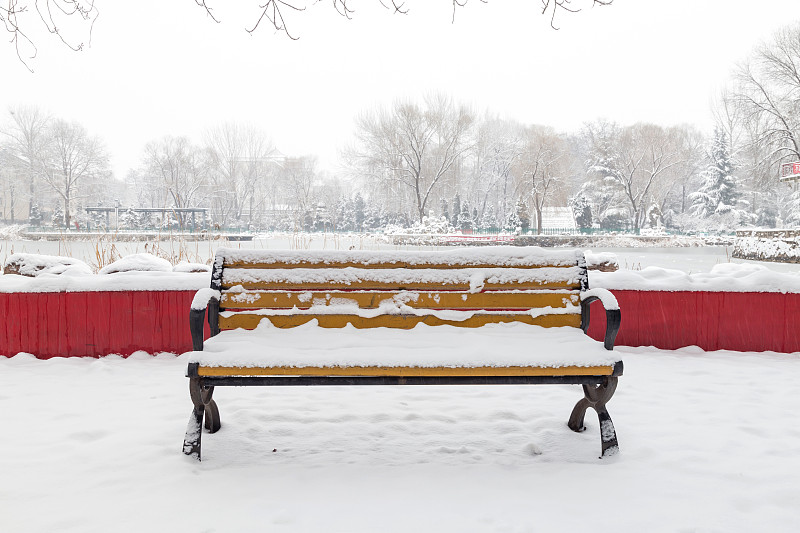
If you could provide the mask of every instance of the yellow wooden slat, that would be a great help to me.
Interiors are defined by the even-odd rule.
[[[392,315],[382,315],[366,318],[355,315],[322,314],[268,315],[238,313],[228,317],[220,316],[219,325],[221,330],[229,330],[238,328],[254,329],[262,319],[269,319],[277,328],[288,328],[295,327],[316,319],[321,327],[330,328],[340,328],[350,324],[359,329],[366,328],[384,327],[400,329],[410,329],[420,323],[433,326],[444,325],[472,328],[494,323],[518,322],[546,327],[580,327],[581,318],[580,314],[551,314],[534,317],[528,314],[476,314],[465,320],[444,320],[431,315],[422,316]]]
[[[613,372],[613,366],[601,366],[583,367],[573,366],[554,368],[550,367],[520,366],[498,367],[459,367],[455,368],[441,367],[383,367],[379,366],[359,367],[288,367],[284,366],[274,367],[210,367],[200,366],[197,374],[201,376],[322,376],[377,377],[468,377],[553,376],[610,376]]]
[[[254,281],[230,281],[223,279],[222,284],[222,289],[228,289],[233,286],[240,285],[247,290],[321,291],[349,290],[409,290],[425,292],[433,292],[445,290],[452,291],[468,291],[470,287],[468,282],[433,285],[429,282],[416,282],[410,281],[402,284],[381,282],[376,280],[355,281],[350,283],[340,282],[314,282],[292,283],[284,281],[276,282]],[[494,283],[486,281],[483,286],[483,291],[500,290],[528,290],[549,289],[580,290],[580,284],[564,280],[556,281],[541,281],[535,280],[518,283]]]
[[[373,292],[339,291],[317,292],[295,292],[275,291],[264,292],[223,293],[221,303],[222,308],[251,309],[289,309],[293,308],[306,309],[314,305],[327,305],[346,301],[363,309],[374,309],[379,307],[380,303],[395,298],[410,307],[421,309],[466,309],[517,310],[547,307],[564,307],[568,304],[577,305],[580,301],[577,290],[571,294],[560,292],[543,293],[509,292],[470,293],[462,292],[415,292],[416,300],[408,294],[397,291]]]
[[[405,261],[373,263],[368,263],[344,261],[333,261],[329,262],[315,261],[299,261],[295,263],[279,262],[265,262],[229,261],[225,260],[223,268],[268,269],[310,268],[314,269],[329,268],[340,268],[393,269],[399,268],[412,269],[448,269],[475,268],[481,269],[492,268],[567,268],[577,266],[577,262],[570,264],[516,264],[510,266],[486,263],[471,264],[445,263],[413,263]]]

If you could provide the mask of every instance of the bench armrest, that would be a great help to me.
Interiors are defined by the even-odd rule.
[[[601,301],[605,309],[607,326],[604,341],[604,347],[608,350],[612,350],[621,324],[621,314],[617,300],[611,292],[606,289],[599,288],[595,288],[581,293],[581,327],[584,332],[587,332],[590,320],[590,304],[595,301]]]
[[[191,305],[189,321],[192,340],[193,350],[198,351],[203,351],[204,333],[204,321],[206,313],[206,309],[208,309],[208,321],[212,336],[216,335],[219,331],[219,308],[220,292],[216,290],[208,288],[204,288],[199,290],[194,297]]]

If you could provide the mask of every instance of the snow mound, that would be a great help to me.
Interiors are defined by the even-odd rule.
[[[611,252],[593,252],[590,250],[585,250],[584,255],[586,262],[587,268],[591,270],[598,270],[606,272],[615,271],[619,269],[619,265],[617,255]]]
[[[211,268],[207,265],[200,263],[194,263],[182,262],[174,266],[172,270],[175,272],[190,273],[201,273],[210,272]]]
[[[166,260],[147,253],[140,253],[127,256],[102,268],[98,274],[110,274],[114,273],[135,271],[140,272],[172,272],[174,267]]]
[[[748,292],[800,293],[800,273],[785,273],[773,271],[760,265],[732,263],[723,263],[714,266],[710,272],[690,274],[681,271],[651,266],[639,271],[624,270],[613,272],[590,272],[590,286],[616,290],[673,291]]]
[[[55,274],[78,275],[92,274],[91,268],[85,263],[79,260],[68,257],[43,255],[23,253],[17,253],[11,255],[5,262],[3,270],[3,274],[16,274],[29,277],[35,277],[41,274]]]

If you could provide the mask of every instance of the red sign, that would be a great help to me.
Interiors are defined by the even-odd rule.
[[[800,162],[794,162],[792,163],[788,163],[782,164],[781,169],[781,177],[785,177],[797,175],[800,175]]]

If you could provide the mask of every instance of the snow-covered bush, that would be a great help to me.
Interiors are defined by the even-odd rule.
[[[455,229],[444,216],[438,217],[427,217],[423,217],[422,222],[417,222],[407,229],[407,233],[414,234],[442,234],[453,233]]]
[[[190,273],[195,273],[210,272],[211,268],[207,265],[200,263],[195,263],[181,262],[173,267],[173,272]]]

